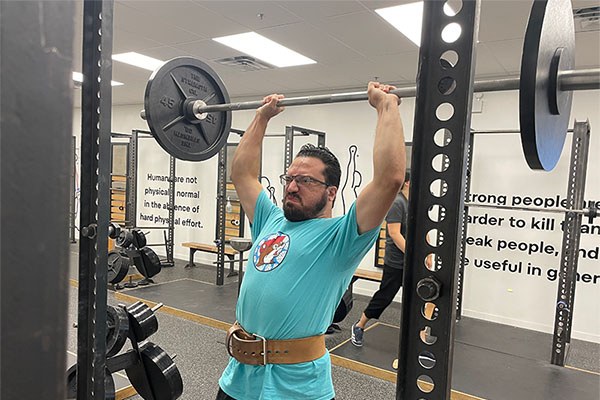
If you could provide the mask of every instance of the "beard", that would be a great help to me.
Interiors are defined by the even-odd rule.
[[[302,206],[302,202],[299,197],[295,195],[291,195],[300,201],[300,205],[290,205],[287,203],[285,197],[282,202],[284,214],[287,219],[292,222],[298,222],[311,219],[317,217],[327,204],[327,191],[325,191],[322,196],[319,200],[313,207],[307,208],[298,208]]]

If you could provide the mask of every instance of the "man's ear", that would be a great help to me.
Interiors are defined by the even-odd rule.
[[[327,189],[328,193],[328,197],[331,201],[335,200],[337,194],[338,188],[335,186],[329,186]]]

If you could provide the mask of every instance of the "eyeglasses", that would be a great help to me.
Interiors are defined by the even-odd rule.
[[[302,186],[315,186],[319,184],[323,185],[327,187],[331,186],[331,185],[316,179],[309,176],[303,175],[289,176],[291,175],[281,174],[280,177],[281,184],[285,186],[289,185],[293,181],[295,181],[297,185]]]

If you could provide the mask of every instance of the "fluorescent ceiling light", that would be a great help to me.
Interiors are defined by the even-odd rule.
[[[127,52],[129,53],[113,54],[112,57],[113,60],[121,62],[152,71],[156,70],[159,67],[165,62],[151,57],[150,57],[134,52]]]
[[[233,35],[215,38],[213,40],[266,62],[277,67],[284,67],[300,65],[313,64],[317,62],[254,32],[248,32],[241,34]]]
[[[418,46],[420,46],[423,14],[423,1],[378,9],[374,10],[384,19]],[[455,13],[449,5],[445,2],[444,11],[449,15],[454,15]],[[451,37],[460,36],[460,25],[456,24],[458,27],[458,34],[451,32],[445,33]]]
[[[82,73],[78,72],[72,72],[72,77],[73,81],[81,83],[83,82],[83,77]],[[123,83],[116,81],[112,80],[114,81],[111,81],[111,86],[119,86],[124,85]]]

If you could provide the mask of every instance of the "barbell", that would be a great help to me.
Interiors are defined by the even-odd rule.
[[[533,169],[552,170],[557,163],[563,148],[569,121],[573,91],[600,89],[600,69],[573,70],[575,47],[573,14],[569,1],[548,0],[534,2],[531,12],[524,41],[520,76],[491,80],[474,81],[473,92],[519,90],[519,111],[522,148],[528,165]],[[162,148],[176,158],[189,161],[203,161],[213,156],[226,144],[231,126],[231,111],[256,109],[263,105],[262,101],[230,103],[228,93],[222,80],[210,66],[199,60],[188,57],[178,57],[166,62],[151,74],[145,90],[144,108],[140,116],[146,120],[152,134]],[[367,92],[358,92],[286,98],[278,102],[279,106],[313,105],[368,100]],[[451,75],[456,64],[442,57],[439,64],[449,75],[438,82],[438,89],[451,100],[456,84]],[[417,91],[415,86],[395,89],[391,92],[400,97],[414,97]]]
[[[598,209],[594,207],[579,209],[570,209],[558,207],[551,208],[523,206],[513,206],[492,204],[468,202],[465,202],[464,205],[473,208],[486,208],[495,209],[524,211],[531,212],[540,212],[566,214],[570,213],[575,214],[581,214],[589,218],[591,221],[598,216]]]

